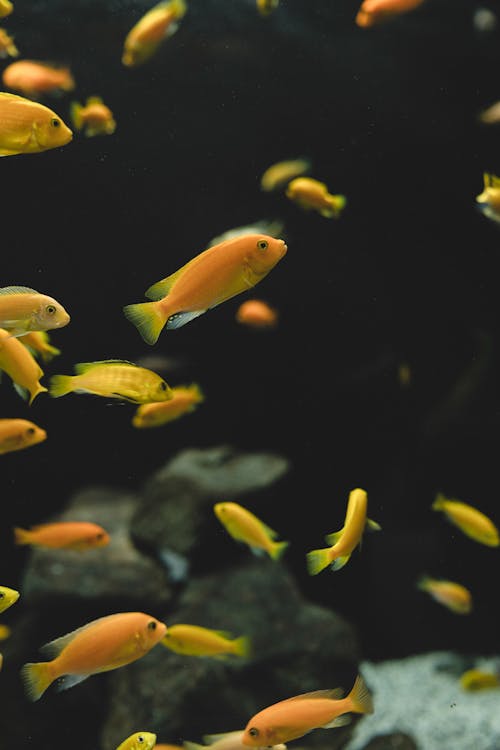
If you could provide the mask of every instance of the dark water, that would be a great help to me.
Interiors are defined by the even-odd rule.
[[[17,0],[15,13],[3,23],[14,35],[22,56],[70,62],[78,86],[73,94],[45,101],[69,122],[69,101],[98,93],[111,108],[119,125],[113,137],[77,137],[69,146],[42,154],[2,159],[2,285],[23,284],[57,297],[71,314],[71,324],[51,337],[63,354],[45,367],[46,374],[71,373],[74,363],[112,358],[136,360],[153,352],[123,315],[122,305],[142,301],[144,290],[201,251],[215,234],[264,218],[281,218],[289,250],[284,260],[252,291],[278,308],[281,322],[275,331],[247,331],[236,323],[237,297],[177,330],[163,332],[153,351],[186,363],[168,382],[199,382],[207,399],[194,414],[162,430],[136,432],[129,423],[135,408],[75,394],[56,400],[44,393],[28,408],[4,376],[0,392],[2,415],[31,418],[50,433],[47,442],[28,451],[2,456],[2,584],[19,586],[24,556],[12,548],[10,526],[34,524],[61,510],[72,492],[89,484],[101,483],[133,489],[181,448],[229,443],[245,450],[268,450],[286,455],[294,466],[286,504],[269,509],[268,522],[297,545],[288,562],[310,599],[338,608],[356,623],[367,657],[380,658],[434,648],[495,650],[498,646],[497,552],[468,541],[429,509],[437,491],[466,500],[500,522],[498,499],[499,372],[498,227],[476,211],[484,171],[500,173],[499,126],[478,126],[477,111],[498,99],[499,33],[474,30],[474,3],[430,0],[416,12],[369,31],[355,26],[356,2],[284,0],[270,19],[259,19],[252,1],[191,0],[182,26],[148,65],[129,71],[120,62],[124,35],[149,6],[136,3],[33,3]],[[368,539],[333,583],[306,577],[302,554],[340,525],[348,492],[357,485],[369,493],[369,515],[381,524],[385,533]],[[260,192],[260,175],[273,162],[301,155],[312,159],[313,175],[349,200],[338,222],[302,211],[282,195]],[[423,571],[459,580],[474,590],[477,608],[465,622],[415,592],[414,581]],[[411,366],[412,382],[405,390],[398,381],[397,368],[404,361]]]

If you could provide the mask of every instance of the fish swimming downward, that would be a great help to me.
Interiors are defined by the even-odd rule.
[[[155,301],[128,305],[122,308],[126,318],[135,325],[146,343],[155,344],[163,328],[172,329],[179,328],[208,310],[253,287],[265,277],[287,253],[287,247],[284,241],[267,235],[253,234],[239,237],[208,248],[172,274],[147,289],[146,297]]]
[[[498,547],[500,544],[500,538],[498,530],[490,518],[474,507],[461,501],[446,498],[443,494],[438,493],[432,506],[432,510],[443,512],[449,521],[460,529],[467,536],[477,542],[492,547]]]
[[[430,594],[433,599],[446,607],[451,611],[457,614],[469,614],[472,609],[472,597],[470,591],[464,586],[456,582],[443,579],[438,579],[425,575],[417,581],[417,588]]]
[[[16,392],[31,405],[37,395],[48,390],[40,381],[44,374],[38,363],[26,346],[22,344],[20,340],[4,329],[0,327],[0,369],[7,373],[12,380]]]

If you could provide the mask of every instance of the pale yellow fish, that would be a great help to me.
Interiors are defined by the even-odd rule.
[[[276,163],[267,168],[261,176],[260,185],[262,190],[268,192],[277,190],[286,186],[292,179],[308,173],[311,169],[312,165],[310,160],[305,157],[281,161]]]
[[[438,493],[431,508],[436,511],[442,511],[451,523],[458,527],[464,534],[476,541],[487,546],[496,547],[500,545],[500,539],[498,529],[489,517],[474,507],[461,501],[446,498],[443,494]]]
[[[73,135],[71,130],[55,112],[46,106],[25,97],[5,92],[0,92],[0,156],[9,156],[23,154],[33,154],[64,146],[72,140]]]
[[[204,744],[187,741],[183,741],[184,750],[201,750],[204,748],[210,748],[210,750],[245,750],[246,745],[243,745],[242,740],[244,729],[204,736],[203,739]],[[286,750],[286,744],[280,744],[269,747],[269,750]]]
[[[196,409],[198,404],[204,400],[204,396],[200,388],[197,384],[193,384],[185,386],[174,386],[172,389],[172,398],[167,401],[142,404],[138,407],[132,419],[133,426],[140,429],[158,427],[178,419],[184,415],[192,412]]]
[[[223,658],[232,655],[245,657],[249,655],[250,649],[250,640],[246,635],[235,638],[227,631],[211,629],[195,625],[185,624],[175,624],[169,626],[166,634],[161,642],[166,647],[176,653],[190,656]]]
[[[15,603],[19,599],[20,593],[16,590],[8,587],[0,586],[0,613],[6,610]]]
[[[288,546],[289,541],[274,541],[278,533],[262,522],[258,517],[242,506],[234,502],[220,502],[214,505],[214,513],[227,531],[235,540],[247,544],[256,555],[266,553],[274,560],[280,559]]]
[[[31,331],[20,337],[20,341],[29,348],[33,356],[41,358],[44,363],[47,363],[57,356],[61,354],[61,350],[57,348],[50,343],[50,337],[47,331]]]
[[[72,392],[79,394],[84,393],[127,401],[134,403],[142,403],[166,401],[172,398],[172,389],[157,373],[124,360],[106,360],[87,363],[79,363],[74,366],[76,375],[72,376],[64,375],[53,375],[49,382],[49,394],[54,397],[60,397]]]
[[[46,440],[47,436],[46,431],[31,421],[20,418],[2,418],[0,421],[0,455],[28,448]]]
[[[19,340],[4,329],[0,327],[0,369],[7,373],[12,380],[16,390],[23,399],[28,400],[30,406],[38,394],[45,392],[49,390],[39,382],[44,373],[31,353]]]
[[[460,684],[463,689],[467,691],[473,692],[500,687],[500,674],[497,672],[492,672],[479,669],[469,669],[462,674],[460,678]]]
[[[457,614],[469,614],[472,609],[472,597],[470,591],[464,586],[456,582],[443,579],[438,579],[427,576],[422,576],[417,583],[417,588],[428,593],[438,602]]]
[[[157,734],[141,731],[133,734],[128,737],[118,746],[116,750],[152,750],[156,745]]]
[[[70,322],[70,316],[61,304],[52,297],[38,292],[28,287],[20,286],[9,286],[0,288],[0,327],[10,332],[14,336],[21,336],[30,331],[44,331],[63,327]]]

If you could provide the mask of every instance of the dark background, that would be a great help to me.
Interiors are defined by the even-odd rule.
[[[207,398],[195,413],[160,430],[137,431],[129,423],[136,408],[88,396],[37,397],[31,408],[18,397],[6,375],[0,386],[1,416],[30,418],[49,432],[47,442],[26,451],[2,456],[1,583],[19,588],[26,551],[13,548],[11,526],[36,524],[62,509],[71,493],[92,483],[133,489],[182,448],[230,443],[243,450],[274,451],[291,459],[291,473],[265,520],[292,543],[286,561],[308,598],[334,608],[356,623],[366,658],[387,658],[440,647],[485,653],[498,650],[498,551],[471,541],[430,509],[437,490],[471,503],[500,524],[498,485],[499,419],[498,298],[500,227],[476,211],[484,170],[500,174],[499,127],[479,125],[477,112],[499,99],[499,29],[480,32],[473,26],[474,11],[483,6],[465,1],[428,0],[419,10],[372,29],[360,29],[353,23],[359,5],[351,0],[283,0],[269,19],[259,18],[253,0],[192,0],[180,27],[147,65],[126,70],[120,62],[124,36],[151,4],[16,1],[14,13],[1,24],[13,35],[22,57],[70,63],[77,85],[74,94],[42,100],[69,123],[69,102],[100,94],[116,116],[114,136],[87,138],[78,133],[67,147],[41,154],[0,159],[2,285],[24,284],[56,297],[71,314],[71,323],[50,337],[63,353],[45,367],[44,384],[53,373],[72,373],[74,363],[112,358],[136,360],[153,353],[182,361],[167,377],[170,384],[198,381]],[[252,292],[225,303],[178,330],[164,331],[155,347],[148,347],[122,313],[122,305],[144,300],[144,290],[201,251],[215,234],[263,218],[281,218],[289,249],[285,258]],[[338,222],[302,211],[283,195],[260,192],[260,176],[272,162],[303,155],[313,160],[312,174],[349,201]],[[357,485],[368,490],[370,515],[384,531],[367,537],[342,571],[307,577],[304,552],[322,544],[324,534],[341,528],[349,491]],[[416,590],[415,581],[424,572],[462,582],[473,591],[473,614],[461,619]],[[250,295],[264,298],[281,312],[277,330],[248,331],[234,321],[237,306]],[[411,367],[411,385],[402,388],[397,373],[402,361]]]

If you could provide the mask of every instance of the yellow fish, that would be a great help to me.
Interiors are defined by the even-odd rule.
[[[74,365],[76,375],[55,375],[50,378],[49,385],[49,392],[52,397],[60,397],[72,392],[79,394],[83,393],[118,399],[135,403],[142,403],[166,401],[172,398],[172,389],[157,373],[124,360],[112,360],[81,363]]]
[[[0,369],[7,373],[12,380],[16,390],[23,399],[29,399],[30,406],[38,393],[47,392],[47,388],[43,386],[39,382],[44,373],[31,353],[20,341],[4,329],[0,328]]]
[[[460,678],[460,684],[463,689],[469,691],[474,692],[486,689],[496,688],[500,687],[500,674],[493,672],[489,672],[478,669],[470,669],[463,673]]]
[[[73,136],[72,132],[58,115],[48,107],[32,100],[10,93],[0,92],[0,156],[37,153],[63,146],[70,142]]]
[[[278,162],[272,165],[265,170],[261,177],[260,184],[261,189],[266,192],[274,191],[285,187],[292,179],[308,173],[311,169],[312,165],[310,160],[306,158],[297,158]]]
[[[11,634],[11,629],[6,625],[0,624],[0,642],[9,638]]]
[[[283,240],[259,234],[241,236],[206,249],[174,273],[150,287],[146,292],[146,297],[156,301],[128,305],[123,308],[124,316],[136,326],[145,342],[152,345],[156,342],[164,326],[168,329],[178,328],[232,297],[251,288],[264,278],[286,254],[287,247]]]
[[[0,58],[15,57],[19,55],[18,49],[17,48],[12,37],[2,28],[0,28]]]
[[[195,410],[198,404],[204,400],[204,396],[200,388],[196,383],[188,386],[176,386],[172,388],[172,399],[162,402],[153,402],[140,405],[132,419],[133,426],[140,429],[158,427],[175,420]]]
[[[242,744],[243,730],[233,731],[210,735],[204,735],[203,740],[206,744],[202,744],[188,741],[184,741],[184,750],[201,750],[204,748],[210,748],[210,750],[245,750],[245,745]],[[272,750],[286,750],[286,745],[282,744],[272,746]]]
[[[329,193],[327,185],[319,181],[309,177],[298,177],[289,183],[286,192],[286,196],[305,210],[315,210],[322,216],[326,218],[339,218],[347,203],[345,196],[340,194],[333,194]]]
[[[4,586],[0,586],[0,613],[6,610],[16,602],[20,598],[20,593],[16,590]]]
[[[500,224],[500,177],[489,173],[483,173],[484,190],[476,197],[477,208],[488,218]]]
[[[99,135],[110,135],[114,133],[116,129],[116,122],[112,112],[104,103],[101,97],[96,96],[92,96],[87,98],[85,106],[75,101],[71,103],[70,111],[72,122],[76,130],[83,130],[86,137],[93,137]]]
[[[126,738],[117,748],[117,750],[153,750],[156,744],[157,735],[153,733],[140,731],[133,734]]]
[[[279,4],[279,0],[257,0],[257,9],[261,16],[266,16],[268,15],[277,8]]]
[[[225,631],[209,629],[200,626],[185,624],[174,624],[169,627],[166,634],[162,640],[162,644],[175,653],[192,656],[209,657],[226,657],[227,655],[248,656],[250,649],[250,638],[243,636],[233,639],[231,634]]]
[[[494,547],[499,546],[500,542],[498,530],[491,520],[484,514],[472,506],[461,501],[448,499],[439,492],[432,506],[433,510],[444,512],[449,521],[459,528],[466,535],[476,541],[487,546]]]
[[[2,18],[6,17],[12,13],[14,9],[13,3],[9,0],[0,0],[0,18]]]
[[[307,553],[306,560],[308,571],[311,575],[315,575],[331,564],[332,570],[339,570],[347,563],[353,551],[361,542],[363,533],[366,529],[377,530],[381,528],[376,522],[366,517],[367,503],[367,494],[365,490],[358,488],[350,491],[344,525],[340,531],[328,535],[324,538],[332,547],[313,550]]]
[[[40,356],[43,362],[46,363],[50,362],[55,357],[61,354],[61,350],[50,344],[50,337],[47,331],[31,331],[20,337],[20,341],[30,350],[34,357]]]
[[[24,449],[40,443],[46,440],[47,436],[46,431],[27,419],[8,418],[4,418],[0,420],[0,455]]]
[[[417,583],[417,588],[428,593],[438,602],[444,605],[452,611],[458,614],[469,614],[472,609],[472,597],[468,589],[458,583],[443,579],[436,579],[429,576],[422,576]]]
[[[154,55],[164,40],[175,33],[179,27],[179,23],[187,11],[187,5],[185,0],[163,0],[148,11],[133,27],[125,38],[122,62],[126,67],[134,67],[144,63]]]
[[[274,560],[280,559],[288,546],[289,541],[273,541],[278,533],[266,525],[250,511],[235,502],[220,502],[214,505],[214,513],[227,531],[235,540],[247,544],[255,554],[267,553]]]
[[[12,336],[21,336],[30,331],[44,331],[63,327],[70,322],[70,316],[61,304],[53,298],[28,287],[20,286],[10,286],[0,288],[0,327],[9,331]]]

